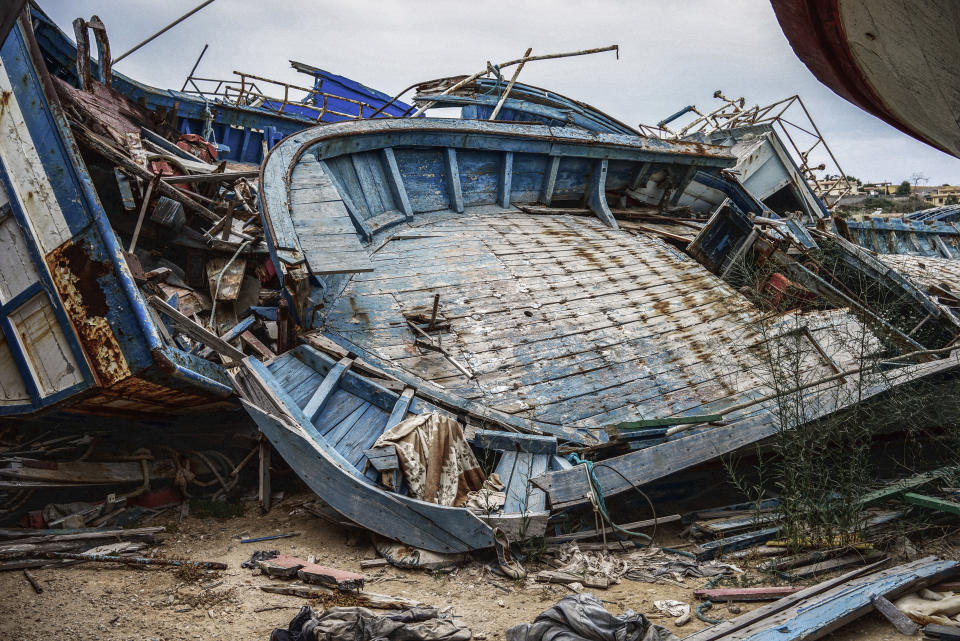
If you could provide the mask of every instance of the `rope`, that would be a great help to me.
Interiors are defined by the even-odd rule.
[[[627,538],[641,538],[648,546],[653,542],[653,537],[644,533],[628,530],[615,523],[609,515],[605,502],[602,488],[594,470],[596,466],[608,468],[621,476],[646,500],[651,509],[654,519],[654,536],[656,532],[656,514],[652,503],[647,496],[617,470],[603,463],[597,464],[591,461],[583,459],[576,453],[572,453],[566,458],[574,465],[584,465],[591,490],[591,500],[600,515],[618,535]],[[604,532],[605,528],[599,527],[600,532]]]
[[[722,619],[715,619],[702,614],[707,610],[711,609],[713,605],[712,601],[707,599],[698,606],[695,612],[698,619],[710,624],[718,624],[724,621]],[[724,576],[721,574],[716,576],[708,581],[703,589],[710,589],[717,585]]]
[[[501,95],[502,88],[504,84],[503,78],[500,72],[500,66],[491,64],[488,62],[487,73],[495,74],[496,78],[496,83],[490,87],[487,91],[483,92],[483,95],[488,95],[496,93],[498,97]]]

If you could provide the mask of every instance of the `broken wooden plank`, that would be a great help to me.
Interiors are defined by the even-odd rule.
[[[717,602],[734,601],[772,601],[798,592],[804,588],[795,586],[765,586],[761,587],[733,588],[698,589],[694,591],[694,597],[701,599]]]
[[[609,588],[609,580],[605,577],[594,577],[577,575],[569,572],[554,570],[543,570],[535,574],[534,577],[537,582],[543,583],[566,584],[579,583],[586,587],[592,588],[603,589]]]
[[[906,492],[899,498],[905,503],[916,506],[956,515],[960,515],[960,503],[926,495],[910,492]]]
[[[952,472],[952,468],[947,467],[920,474],[893,482],[866,494],[859,501],[862,507],[867,507],[892,498],[909,491],[918,489],[930,483],[947,475]]]
[[[900,634],[910,636],[915,635],[919,628],[912,620],[891,602],[882,595],[876,595],[871,600],[874,608],[890,622]]]
[[[43,555],[52,558],[102,562],[114,562],[126,565],[143,566],[167,566],[182,567],[187,566],[215,570],[227,570],[227,565],[221,562],[181,560],[158,558],[136,557],[123,557],[112,555],[88,554],[80,554],[61,552],[53,552]]]
[[[198,184],[213,183],[233,181],[243,178],[259,178],[259,170],[251,170],[249,171],[244,171],[217,173],[202,174],[178,176],[163,176],[161,179],[165,182],[181,184]]]
[[[264,360],[270,360],[276,357],[276,354],[264,344],[250,331],[245,331],[240,334],[240,340],[251,348]]]
[[[567,534],[547,537],[543,538],[545,543],[561,543],[598,537],[602,534],[595,529]],[[634,530],[672,522],[680,521],[681,515],[675,514],[647,520],[623,524],[618,527],[629,530]],[[607,534],[613,534],[615,530],[611,527],[607,527],[603,532]]]
[[[274,558],[259,561],[258,565],[263,572],[268,575],[273,577],[288,578],[296,577],[299,570],[309,563],[296,557],[281,554]]]
[[[336,590],[322,586],[298,583],[290,584],[277,584],[261,586],[261,590],[265,592],[293,596],[308,599],[325,599],[339,594]],[[351,595],[351,599],[358,605],[378,609],[404,609],[423,606],[422,603],[408,598],[391,596],[367,592],[356,592]]]
[[[743,549],[750,546],[767,541],[779,532],[779,527],[773,527],[716,540],[703,543],[693,550],[697,560],[706,560],[715,558],[727,552]]]
[[[878,552],[864,554],[854,553],[826,560],[795,568],[783,576],[788,576],[792,579],[802,579],[837,570],[857,565],[864,565],[879,559],[884,556]]]
[[[898,567],[879,570],[879,563],[870,565],[811,587],[686,637],[684,641],[712,641],[754,638],[783,641],[816,640],[873,610],[872,597],[879,594],[891,599],[909,591],[914,591],[941,580],[956,571],[957,561],[941,561],[935,557],[927,557]]]
[[[386,566],[390,565],[389,561],[384,558],[376,558],[374,559],[367,559],[361,560],[360,565],[361,569],[366,569],[377,568]]]
[[[794,568],[826,560],[840,555],[844,550],[840,548],[829,550],[814,550],[786,556],[771,560],[759,565],[758,568],[762,571],[771,571],[780,572]],[[781,553],[784,552],[782,548],[775,546],[767,546]]]
[[[178,310],[168,304],[157,296],[151,296],[148,300],[151,306],[171,319],[176,327],[183,333],[192,339],[197,341],[234,360],[241,360],[245,358],[245,354],[220,338],[212,332],[203,327],[184,315]]]
[[[960,626],[952,626],[934,623],[926,625],[923,629],[924,639],[933,639],[939,641],[960,641]]]

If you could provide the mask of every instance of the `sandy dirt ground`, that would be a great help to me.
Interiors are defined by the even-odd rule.
[[[256,549],[273,549],[303,558],[315,554],[318,563],[361,573],[360,561],[378,556],[366,536],[315,517],[296,509],[309,495],[293,495],[274,506],[270,513],[262,517],[251,503],[246,516],[223,520],[189,517],[182,520],[172,510],[151,522],[168,528],[158,549],[164,557],[225,562],[229,569],[191,577],[172,569],[118,567],[112,564],[82,564],[69,567],[32,570],[45,590],[37,595],[19,571],[0,573],[0,639],[22,641],[57,639],[100,641],[143,639],[163,641],[202,639],[267,640],[275,627],[284,627],[305,602],[320,610],[324,604],[296,597],[264,593],[258,586],[279,581],[239,566]],[[478,636],[502,640],[506,629],[515,623],[532,621],[538,614],[571,591],[559,585],[532,586],[491,575],[481,562],[473,562],[448,574],[397,569],[390,566],[367,571],[366,591],[411,598],[433,607],[446,608]],[[627,580],[608,589],[594,591],[614,614],[629,609],[642,613],[682,637],[707,625],[695,619],[681,628],[656,612],[653,600],[675,599],[695,604],[691,591],[707,582],[703,579],[686,579],[686,587],[640,583]],[[903,639],[878,615],[867,616],[826,638],[837,641]],[[239,544],[240,536],[254,537],[297,531],[301,536],[255,544]],[[723,618],[735,616],[718,604],[710,613]],[[665,532],[662,544],[680,542],[675,533]],[[739,604],[744,613],[752,608],[750,604]],[[546,569],[533,563],[527,570]]]

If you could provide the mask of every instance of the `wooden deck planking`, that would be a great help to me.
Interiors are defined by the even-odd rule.
[[[326,175],[323,165],[305,155],[294,168],[290,179],[292,204],[290,217],[310,269],[316,275],[372,271],[373,267],[357,233],[357,224],[350,215],[330,176]],[[337,247],[337,252],[329,251],[331,247]],[[312,181],[316,187],[308,187]],[[362,213],[367,212],[365,204]]]
[[[468,214],[454,220],[448,217],[418,226],[417,230],[431,237],[392,243],[372,257],[377,271],[355,277],[328,317],[329,326],[341,335],[423,378],[507,412],[518,413],[550,422],[581,421],[590,425],[614,415],[666,416],[706,404],[728,402],[760,384],[756,357],[745,348],[757,339],[758,313],[730,287],[657,239],[606,229],[599,220],[570,216],[530,216],[516,213]],[[436,292],[441,295],[442,312],[452,329],[443,333],[443,345],[479,376],[469,381],[441,355],[413,347],[414,334],[404,326],[403,314],[427,308]]]

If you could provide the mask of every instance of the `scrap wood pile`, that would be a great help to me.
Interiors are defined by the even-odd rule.
[[[209,501],[235,500],[243,487],[244,473],[260,447],[254,434],[237,433],[227,447],[200,449],[210,445],[199,436],[179,440],[176,448],[158,444],[148,448],[140,446],[141,440],[121,445],[108,432],[56,435],[48,431],[23,441],[9,440],[0,450],[0,519],[33,528],[102,528],[115,529],[148,522],[159,514],[173,508],[187,509],[186,500],[194,496]],[[3,433],[6,440],[18,432]]]
[[[288,340],[287,316],[280,310],[279,282],[263,241],[263,230],[258,213],[259,169],[256,165],[218,160],[218,146],[198,134],[182,134],[176,129],[177,111],[147,110],[111,87],[108,74],[105,83],[86,77],[82,90],[54,77],[56,89],[112,226],[123,245],[127,265],[158,319],[157,325],[167,342],[210,359],[222,353],[235,360],[246,352],[265,359],[284,349]]]

